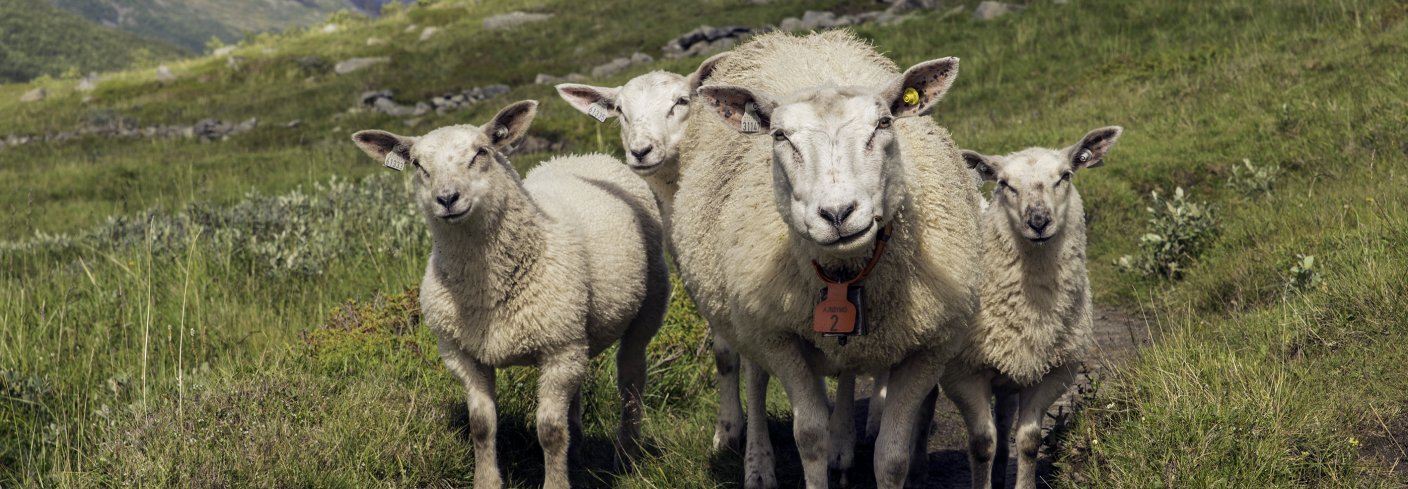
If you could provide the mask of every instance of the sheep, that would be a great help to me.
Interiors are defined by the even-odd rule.
[[[944,392],[959,409],[967,425],[973,488],[1004,487],[1008,452],[1007,440],[1015,415],[1018,458],[1017,488],[1035,488],[1035,464],[1041,440],[1041,416],[1074,382],[1079,360],[1092,341],[1092,306],[1086,267],[1086,235],[1083,205],[1072,179],[1076,172],[1103,165],[1103,159],[1122,133],[1121,127],[1111,126],[1092,130],[1077,143],[1063,149],[1031,148],[1004,156],[987,156],[964,150],[965,163],[985,180],[998,182],[989,206],[982,214],[984,280],[981,291],[981,310],[963,354],[951,361],[941,380]]]
[[[619,87],[604,87],[567,83],[556,85],[559,95],[574,108],[602,122],[611,117],[619,117],[622,144],[627,155],[627,165],[649,184],[659,202],[668,238],[675,194],[678,190],[679,168],[679,147],[691,114],[690,102],[697,90],[727,53],[721,53],[706,60],[690,75],[684,76],[663,71],[655,71],[638,76]],[[741,440],[744,414],[739,395],[740,356],[719,335],[714,335],[713,344],[721,399],[713,443],[714,449],[737,448]],[[749,389],[767,389],[765,376],[760,386],[750,385]]]
[[[424,214],[434,242],[420,294],[423,319],[436,336],[442,361],[466,386],[470,433],[475,453],[475,488],[502,487],[496,456],[495,368],[522,365],[539,365],[537,432],[544,454],[545,488],[568,488],[568,451],[571,439],[580,436],[580,386],[588,370],[588,360],[619,340],[617,359],[619,393],[623,400],[617,452],[625,459],[638,454],[646,364],[645,347],[663,323],[671,286],[665,261],[661,219],[648,186],[607,155],[565,156],[546,161],[521,179],[502,153],[522,137],[537,112],[535,100],[510,104],[482,126],[459,125],[440,128],[415,138],[374,130],[355,132],[352,140],[373,159],[409,163],[414,166],[414,198]]]
[[[947,131],[925,116],[952,84],[959,60],[948,57],[921,63],[905,71],[848,32],[832,31],[801,37],[776,32],[755,37],[720,62],[694,102],[696,110],[713,110],[718,117],[688,126],[681,148],[682,173],[672,231],[681,277],[701,312],[742,355],[778,378],[786,390],[794,413],[794,429],[808,488],[827,487],[827,468],[848,469],[853,446],[835,441],[855,434],[829,415],[823,375],[890,372],[888,399],[874,459],[878,487],[900,487],[910,475],[911,449],[924,450],[915,439],[928,432],[916,422],[924,408],[932,412],[939,375],[960,344],[977,309],[980,273],[977,222],[979,200]],[[882,241],[888,244],[865,283],[868,333],[843,343],[813,332],[813,315],[821,286],[818,269],[837,279],[856,275]],[[776,487],[764,417],[749,416],[744,487]],[[847,433],[828,436],[828,423]]]

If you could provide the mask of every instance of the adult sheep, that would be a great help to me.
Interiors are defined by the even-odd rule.
[[[1015,420],[1018,455],[1017,488],[1034,488],[1043,414],[1068,388],[1074,380],[1080,356],[1092,341],[1092,306],[1086,267],[1086,234],[1083,204],[1072,179],[1077,172],[1103,165],[1103,159],[1122,133],[1121,127],[1113,126],[1092,130],[1077,143],[1062,149],[1031,148],[1004,156],[989,156],[965,150],[962,157],[985,180],[998,182],[991,203],[982,215],[984,281],[981,289],[982,309],[963,354],[951,361],[942,378],[944,392],[960,410],[967,425],[973,488],[1004,487],[1008,457],[1008,436]]]
[[[794,410],[794,429],[808,488],[826,488],[828,460],[839,469],[848,468],[851,444],[828,437],[828,408],[823,375],[889,372],[888,400],[873,459],[879,488],[901,487],[909,474],[911,451],[928,426],[917,422],[923,409],[932,412],[937,382],[946,362],[954,356],[976,310],[980,276],[977,222],[979,199],[947,131],[925,116],[948,89],[957,73],[958,59],[946,58],[921,63],[900,74],[895,64],[846,31],[834,31],[802,37],[778,33],[756,36],[719,63],[696,103],[719,114],[714,123],[690,124],[683,145],[683,172],[672,233],[682,277],[701,313],[743,354],[782,382]],[[866,334],[843,343],[814,332],[813,317],[822,283],[818,270],[836,281],[857,275],[871,260],[882,236],[888,236],[887,246],[864,283]],[[750,416],[744,484],[748,487],[775,487],[770,449],[762,416]]]
[[[697,90],[710,75],[716,64],[728,54],[722,53],[705,60],[692,74],[683,75],[657,70],[634,77],[621,86],[608,87],[568,83],[556,85],[559,95],[575,109],[602,122],[615,117],[619,122],[621,142],[626,154],[627,166],[649,184],[659,203],[668,237],[680,172],[679,147],[692,116],[691,102]],[[740,358],[725,340],[715,335],[713,343],[720,398],[719,412],[713,441],[715,449],[737,448],[742,436],[744,414],[739,396]],[[765,376],[760,382],[756,380],[749,387],[750,391],[767,388]],[[750,366],[750,374],[759,372]]]
[[[612,157],[601,155],[561,157],[542,163],[522,180],[502,153],[524,135],[536,112],[536,101],[512,103],[482,127],[466,125],[441,127],[421,137],[404,137],[383,131],[359,131],[352,140],[369,156],[395,167],[409,162],[414,168],[414,194],[433,236],[433,246],[420,292],[422,315],[437,338],[441,360],[466,385],[470,435],[475,451],[474,487],[482,489],[502,487],[496,454],[495,368],[519,365],[539,365],[537,432],[544,454],[546,488],[569,488],[567,455],[571,438],[580,437],[580,387],[592,357],[619,340],[617,364],[623,415],[617,441],[627,457],[638,451],[646,366],[645,347],[663,323],[670,290],[659,212],[647,186]]]

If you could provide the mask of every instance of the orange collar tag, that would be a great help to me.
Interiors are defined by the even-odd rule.
[[[828,283],[823,292],[822,300],[815,306],[813,326],[815,332],[823,334],[850,334],[855,333],[857,324],[857,307],[848,300],[848,291],[849,285],[844,283]]]

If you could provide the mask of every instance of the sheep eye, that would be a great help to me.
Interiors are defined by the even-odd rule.
[[[785,134],[781,129],[774,131],[772,135],[774,140],[779,142],[788,140]]]
[[[877,128],[882,129],[887,129],[891,127],[893,120],[890,116],[884,116],[879,119],[877,124]]]
[[[686,105],[689,103],[689,99],[685,97],[680,97],[682,98],[677,99],[675,103],[677,105]]]
[[[1061,173],[1060,182],[1068,181],[1072,178],[1073,174],[1072,172],[1068,171]]]

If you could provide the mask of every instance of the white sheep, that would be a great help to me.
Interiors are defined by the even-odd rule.
[[[638,76],[619,87],[604,87],[566,83],[555,86],[559,95],[574,108],[602,122],[614,117],[619,120],[621,141],[627,155],[627,165],[650,185],[660,205],[668,237],[680,172],[679,161],[679,146],[691,115],[690,103],[697,90],[727,53],[721,53],[706,60],[690,75],[680,75],[663,71],[655,71]],[[715,449],[738,448],[742,435],[744,414],[739,395],[739,373],[741,365],[739,355],[719,335],[714,335],[713,342],[720,396],[720,408],[713,441]],[[760,385],[750,384],[749,390],[766,389],[765,375]],[[750,372],[762,372],[749,367]]]
[[[946,130],[924,116],[940,99],[957,75],[958,59],[946,58],[921,63],[905,71],[848,32],[832,31],[801,38],[779,33],[756,36],[720,62],[695,103],[715,110],[721,122],[690,124],[681,150],[683,171],[672,231],[681,275],[700,311],[742,355],[777,377],[786,390],[794,412],[794,431],[809,488],[827,487],[827,468],[848,469],[853,444],[835,439],[855,436],[848,423],[832,423],[840,433],[830,437],[824,375],[890,372],[888,399],[874,458],[878,487],[900,487],[910,475],[911,450],[925,448],[915,440],[928,432],[916,422],[923,410],[932,411],[938,378],[945,364],[955,355],[975,312],[980,275],[977,221],[979,197]],[[888,228],[888,247],[864,283],[868,332],[843,344],[813,331],[813,314],[822,285],[812,261],[833,278],[853,277],[868,261]],[[749,416],[745,466],[745,487],[776,487],[763,416]]]
[[[519,365],[539,365],[537,432],[544,454],[546,488],[568,488],[567,458],[570,440],[580,434],[580,386],[588,370],[588,359],[620,340],[617,363],[622,412],[617,448],[628,458],[638,452],[646,364],[645,347],[662,324],[670,292],[660,218],[649,187],[612,157],[601,155],[559,157],[539,165],[522,180],[502,152],[523,136],[536,112],[536,101],[523,101],[508,106],[482,127],[465,125],[442,127],[420,137],[403,137],[383,131],[361,131],[352,136],[358,147],[377,160],[409,162],[414,168],[414,197],[425,215],[434,242],[420,294],[423,318],[437,337],[442,361],[466,385],[470,431],[475,453],[475,488],[502,487],[496,456],[495,368]]]
[[[1073,383],[1080,357],[1092,340],[1091,298],[1086,268],[1086,235],[1083,205],[1072,179],[1079,170],[1098,167],[1123,131],[1119,126],[1094,129],[1074,145],[1063,149],[1030,148],[1004,156],[987,156],[964,150],[964,161],[986,180],[998,182],[990,204],[982,215],[984,281],[980,314],[964,352],[950,363],[942,378],[943,389],[963,415],[968,433],[973,488],[1004,487],[1008,454],[1007,439],[1015,417],[1018,458],[1017,488],[1035,488],[1035,464],[1041,440],[1041,416]]]

